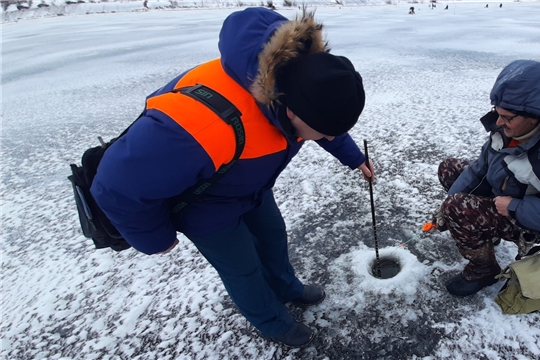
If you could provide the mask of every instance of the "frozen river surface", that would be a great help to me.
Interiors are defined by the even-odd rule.
[[[274,191],[289,228],[291,260],[301,280],[326,286],[328,298],[313,308],[290,308],[295,316],[317,330],[317,339],[309,348],[290,350],[260,338],[233,306],[218,277],[187,239],[180,236],[180,245],[171,254],[149,257],[131,250],[120,253],[96,251],[80,232],[67,177],[70,163],[78,162],[84,149],[97,145],[96,137],[113,138],[142,111],[145,96],[188,68],[218,56],[217,37],[222,21],[233,9],[161,11],[46,18],[2,25],[2,141],[1,145],[2,247],[2,357],[8,359],[505,359],[538,359],[540,355],[540,315],[503,316],[493,300],[502,283],[463,300],[450,296],[443,287],[446,280],[465,265],[447,233],[422,236],[402,248],[398,245],[414,237],[444,197],[435,174],[439,161],[451,156],[474,159],[486,137],[478,118],[490,109],[488,94],[501,67],[516,59],[540,59],[540,3],[513,3],[485,8],[483,3],[441,4],[432,11],[427,4],[415,4],[417,15],[407,15],[409,5],[364,7],[320,7],[317,11],[334,53],[348,56],[363,76],[367,94],[366,108],[352,134],[359,144],[367,138],[379,177],[374,187],[380,252],[401,259],[404,270],[392,280],[375,280],[367,270],[374,256],[368,188],[357,174],[344,167],[313,143],[306,146],[279,179]],[[511,244],[497,246],[497,256],[502,266],[510,263],[517,249]],[[297,10],[279,10],[291,19]]]

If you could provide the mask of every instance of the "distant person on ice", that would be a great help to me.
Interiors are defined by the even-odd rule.
[[[260,7],[232,13],[224,22],[219,37],[220,58],[206,62],[180,75],[148,97],[143,115],[128,131],[107,150],[100,164],[91,189],[96,201],[129,244],[146,255],[170,252],[178,243],[176,231],[184,233],[217,271],[227,291],[241,313],[266,337],[292,347],[306,346],[314,337],[314,331],[302,323],[295,321],[284,304],[290,302],[306,305],[318,305],[326,296],[321,286],[303,284],[296,276],[289,259],[286,227],[272,191],[276,179],[307,140],[312,140],[351,169],[359,169],[366,180],[373,180],[373,174],[367,166],[365,157],[348,133],[356,123],[364,107],[365,97],[362,79],[348,58],[331,54],[322,32],[322,24],[315,21],[314,14],[306,11],[291,21],[274,11]],[[238,161],[225,176],[177,216],[170,213],[168,199],[183,192],[199,180],[211,177],[222,165],[232,160],[236,147],[233,129],[204,105],[180,93],[170,92],[174,89],[202,84],[220,93],[240,110],[245,136],[245,147]]]
[[[490,134],[490,138],[483,146],[479,158],[472,162],[454,158],[447,159],[440,164],[438,172],[439,180],[448,194],[434,220],[441,231],[449,230],[462,256],[469,261],[462,272],[453,277],[446,286],[449,293],[460,296],[469,296],[498,281],[493,277],[500,273],[501,269],[495,257],[494,244],[502,239],[514,242],[518,247],[518,258],[528,254],[535,244],[540,243],[540,62],[528,60],[517,60],[506,66],[498,76],[490,94],[493,110],[481,118],[482,125]]]
[[[414,7],[410,7],[409,12],[409,14],[415,14],[415,12]]]

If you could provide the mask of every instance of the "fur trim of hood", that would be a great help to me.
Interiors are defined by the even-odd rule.
[[[322,23],[317,23],[314,17],[314,12],[310,12],[304,7],[301,15],[297,15],[295,20],[287,21],[276,30],[269,40],[264,46],[258,57],[258,63],[259,67],[258,72],[250,88],[251,93],[258,102],[270,108],[274,107],[277,100],[281,94],[277,92],[276,85],[276,78],[279,71],[286,63],[302,54],[330,51],[328,43],[323,36],[322,30],[323,26]]]

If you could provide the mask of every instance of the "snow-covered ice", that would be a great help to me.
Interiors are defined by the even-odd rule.
[[[381,254],[399,258],[403,269],[395,278],[379,281],[370,276],[369,265],[374,256],[368,186],[358,174],[344,167],[313,143],[308,143],[281,176],[274,191],[290,232],[290,258],[301,280],[326,286],[328,297],[323,303],[311,308],[290,307],[292,314],[317,330],[317,340],[306,349],[287,349],[258,337],[251,326],[237,312],[214,271],[184,236],[173,253],[152,257],[130,250],[120,253],[95,249],[81,234],[67,176],[70,162],[78,162],[84,149],[97,145],[97,135],[110,139],[122,131],[144,107],[144,97],[189,67],[218,56],[217,37],[223,19],[235,9],[201,9],[52,17],[2,24],[2,94],[1,175],[2,292],[1,357],[8,359],[508,359],[538,359],[540,355],[540,314],[504,316],[493,300],[501,283],[468,298],[452,298],[443,287],[446,280],[465,265],[447,233],[422,235],[403,248],[398,245],[418,235],[422,225],[444,197],[436,176],[437,163],[450,156],[474,159],[486,137],[478,118],[490,109],[488,94],[501,67],[516,59],[540,59],[540,3],[505,2],[501,9],[496,4],[449,2],[430,10],[427,2],[415,4],[416,15],[408,15],[409,3],[392,6],[318,7],[317,18],[322,21],[334,53],[349,56],[363,77],[367,94],[366,108],[352,134],[359,144],[367,138],[378,179],[374,186],[378,237]],[[501,266],[510,263],[517,251],[513,244],[503,243],[496,250]],[[286,17],[294,17],[296,9],[279,8]]]

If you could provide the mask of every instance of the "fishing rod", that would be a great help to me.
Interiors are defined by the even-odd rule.
[[[372,216],[372,225],[374,237],[375,249],[376,255],[377,273],[377,277],[381,279],[381,273],[379,253],[377,235],[376,229],[375,210],[374,206],[373,185],[373,172],[370,165],[368,151],[367,140],[364,140],[364,145],[365,163],[367,167],[370,171],[371,175],[368,179],[370,195],[371,208]]]
[[[399,246],[403,247],[408,243],[414,240],[421,238],[419,237],[437,228],[436,224],[435,224],[432,222],[426,222],[422,227],[422,232],[418,233],[414,236],[408,240],[403,243],[402,242]]]
[[[401,248],[405,247],[407,243],[417,240],[422,236],[428,233],[437,228],[436,224],[432,222],[426,222],[422,227],[422,231],[418,233],[412,237],[408,240],[396,246],[396,250],[395,248],[390,254],[391,256],[397,249]]]

